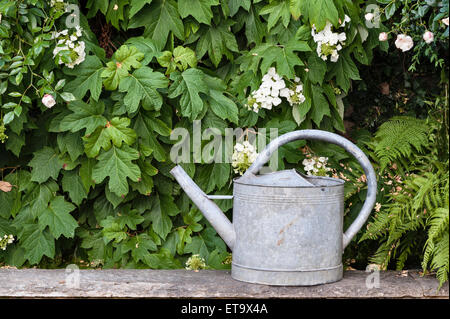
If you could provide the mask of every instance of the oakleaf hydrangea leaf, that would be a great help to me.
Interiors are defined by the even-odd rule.
[[[150,236],[144,233],[145,234],[140,234],[134,237],[129,238],[126,243],[123,244],[123,252],[131,251],[131,254],[135,262],[141,261],[146,262],[146,260],[150,258],[150,251],[157,251],[157,246],[153,240]]]
[[[48,226],[50,231],[55,239],[58,239],[62,235],[68,238],[73,238],[75,229],[78,227],[78,223],[70,214],[76,207],[72,204],[65,201],[63,196],[56,196],[50,203],[47,209],[41,212],[42,213],[38,216],[40,228],[44,229]]]
[[[162,105],[162,98],[157,89],[166,88],[169,82],[167,78],[162,73],[153,71],[151,68],[144,66],[130,74],[120,82],[119,89],[120,92],[126,92],[123,103],[126,105],[128,113],[133,113],[137,111],[140,102],[142,102],[142,106],[146,109],[154,108],[154,109],[159,110]]]
[[[169,89],[169,98],[175,98],[180,96],[180,100],[181,112],[183,116],[188,117],[193,120],[202,112],[204,106],[202,98],[200,97],[200,93],[208,93],[209,91],[207,86],[204,81],[204,73],[200,70],[191,67],[182,73],[177,72],[173,72],[170,77],[173,82]]]
[[[127,118],[123,118],[115,117],[111,121],[106,123],[105,127],[100,127],[92,134],[88,136],[82,137],[85,142],[85,152],[89,157],[93,157],[97,156],[101,148],[108,151],[111,146],[111,142],[116,146],[120,148],[124,142],[128,145],[133,144],[136,138],[136,134],[133,129],[129,128],[131,120]]]
[[[219,5],[219,0],[178,0],[178,9],[182,18],[188,17],[186,16],[191,15],[199,22],[204,23],[210,25],[213,14],[211,10],[211,6]]]
[[[50,258],[53,258],[55,254],[55,246],[54,239],[51,234],[49,230],[45,229],[43,232],[38,224],[23,224],[23,230],[21,238],[21,245],[25,250],[25,258],[29,259],[30,264],[38,264],[41,260],[44,255]]]
[[[144,58],[139,62],[143,65],[146,65],[152,61],[154,57],[158,57],[161,53],[161,49],[153,40],[149,38],[145,38],[141,36],[142,37],[133,37],[128,39],[125,43],[127,45],[133,46],[137,48],[138,50],[144,54]]]
[[[121,227],[114,217],[112,216],[108,216],[108,217],[100,222],[100,226],[102,226],[103,227],[102,232],[104,236],[105,242],[106,243],[107,243],[113,240],[116,244],[126,239],[128,236],[125,230],[125,227]]]
[[[170,32],[172,32],[179,40],[184,40],[184,25],[179,15],[177,2],[173,0],[153,0],[150,6],[145,7],[133,17],[128,27],[133,28],[145,27],[144,36],[153,39],[159,48],[163,48],[165,45]]]
[[[94,100],[98,101],[99,97],[101,93],[102,85],[102,81],[101,74],[103,71],[103,64],[97,56],[93,55],[89,55],[77,68],[71,69],[66,68],[65,73],[69,75],[76,76],[74,80],[70,82],[65,86],[65,90],[70,92],[78,99],[82,99],[85,95],[89,89],[91,96]]]
[[[193,68],[197,67],[197,59],[194,51],[187,47],[178,46],[174,49],[173,53],[169,51],[164,51],[157,59],[160,65],[167,68],[166,73],[167,75],[173,72],[177,69],[181,71],[186,70],[189,66]]]
[[[106,118],[102,115],[104,111],[105,107],[103,102],[96,102],[91,100],[90,104],[87,104],[81,101],[75,101],[70,103],[68,107],[73,113],[66,116],[62,119],[59,125],[61,131],[67,131],[76,132],[86,128],[85,134],[88,135],[95,131],[96,128],[100,126],[105,126],[107,122]]]
[[[40,183],[47,181],[51,177],[56,180],[62,167],[62,164],[59,159],[58,155],[53,148],[46,146],[39,151],[34,152],[34,156],[28,165],[33,168],[31,174],[31,180]]]
[[[69,193],[69,196],[73,203],[80,205],[83,199],[87,198],[87,192],[80,177],[78,173],[78,169],[70,171],[64,171],[62,181],[62,187],[64,191]]]
[[[201,29],[199,32],[199,39],[197,43],[196,50],[197,56],[200,60],[207,52],[210,59],[217,68],[221,60],[223,55],[227,56],[230,59],[232,59],[232,52],[239,52],[239,51],[235,36],[231,33],[230,28],[233,23],[227,20],[218,26],[213,26]]]
[[[131,0],[130,5],[129,18],[131,18],[145,6],[145,4],[149,4],[153,1],[151,0]]]
[[[137,182],[141,176],[141,173],[139,167],[131,161],[139,159],[139,154],[136,150],[125,145],[123,145],[121,149],[115,146],[111,147],[108,151],[99,155],[98,162],[93,169],[92,176],[96,184],[100,183],[107,177],[109,177],[108,188],[109,186],[110,191],[119,196],[125,196],[129,190],[127,179],[128,178],[135,182]]]
[[[120,81],[127,76],[132,67],[137,68],[141,67],[140,61],[144,58],[144,54],[138,51],[138,49],[132,46],[122,45],[114,54],[111,61],[107,63],[106,68],[102,71],[101,77],[104,78],[103,82],[106,90],[116,90],[119,85]]]

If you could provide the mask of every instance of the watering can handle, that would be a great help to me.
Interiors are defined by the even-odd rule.
[[[290,132],[280,136],[268,144],[249,168],[242,177],[256,175],[263,166],[269,161],[272,154],[281,146],[292,141],[304,139],[309,140],[318,140],[328,142],[343,147],[345,150],[356,158],[363,169],[367,178],[368,192],[363,206],[357,217],[343,235],[343,248],[345,248],[364,224],[369,216],[374,206],[376,199],[377,185],[375,172],[367,156],[355,145],[348,140],[336,134],[325,131],[310,129],[312,130],[301,130]]]

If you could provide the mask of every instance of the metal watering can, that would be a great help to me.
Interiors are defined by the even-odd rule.
[[[366,221],[375,203],[377,186],[374,169],[365,154],[355,145],[346,139],[336,134],[318,130],[299,130],[282,135],[268,144],[242,177],[234,179],[233,196],[208,196],[197,186],[180,166],[175,167],[170,171],[183,189],[200,210],[233,252],[231,277],[237,280],[254,283],[273,285],[314,285],[338,281],[343,277],[342,255],[344,249]],[[364,170],[368,186],[367,196],[359,215],[343,234],[344,195],[344,181],[336,178],[303,175],[293,169],[258,175],[259,170],[266,164],[278,147],[298,139],[319,140],[339,145],[356,158]],[[233,198],[233,224],[211,199]]]

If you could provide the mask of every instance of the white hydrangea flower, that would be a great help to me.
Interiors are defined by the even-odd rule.
[[[337,62],[339,56],[338,51],[340,51],[345,44],[346,38],[346,33],[344,32],[339,33],[333,32],[331,23],[327,22],[323,30],[317,32],[315,25],[312,26],[311,34],[315,43],[317,43],[317,47],[316,51],[319,57],[325,61],[327,61],[329,56],[331,62]],[[346,14],[344,21],[339,27],[344,27],[347,22],[350,22],[350,18]]]
[[[307,159],[306,157],[302,162],[303,166],[304,164],[304,169],[307,174],[308,175],[327,176],[327,173],[332,170],[331,168],[327,167],[327,163],[328,159],[327,157],[312,157],[311,155],[307,155]]]
[[[2,250],[6,250],[7,246],[8,245],[14,242],[14,236],[11,234],[7,235],[6,233],[3,237],[0,237],[0,249]]]
[[[234,172],[242,175],[251,165],[256,159],[258,155],[254,146],[247,141],[242,142],[244,143],[236,143],[232,157],[232,167],[234,168]]]
[[[64,8],[65,5],[64,0],[51,0],[50,3],[51,7],[59,7],[57,8],[61,7]]]
[[[56,39],[57,43],[53,51],[53,56],[58,64],[65,64],[69,68],[73,68],[84,61],[86,57],[85,48],[85,41],[79,41],[79,39],[82,35],[82,27],[76,26],[74,32],[69,33],[68,29],[63,30],[59,32],[54,32],[52,35],[52,39]],[[62,58],[63,52],[66,57],[68,56],[71,62],[64,62]]]
[[[304,102],[306,98],[303,94],[303,85],[300,79],[301,78],[296,77],[294,80],[295,84],[292,86],[288,88],[284,88],[280,91],[280,95],[281,97],[285,97],[291,106],[297,105],[302,103]]]
[[[206,262],[205,262],[204,258],[200,257],[200,255],[198,254],[194,254],[186,261],[186,265],[185,269],[189,270],[193,270],[197,272],[199,269],[203,269],[207,268]]]
[[[266,74],[262,77],[262,82],[258,90],[253,91],[249,97],[246,105],[248,109],[258,113],[261,108],[271,110],[273,106],[278,106],[282,101],[280,98],[280,90],[284,89],[286,85],[282,77],[277,73],[275,68],[271,67]]]

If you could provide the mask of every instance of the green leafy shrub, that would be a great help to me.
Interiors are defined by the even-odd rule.
[[[0,255],[0,261],[16,266],[37,265],[51,267],[82,259],[92,266],[123,267],[180,268],[192,254],[198,254],[212,268],[229,268],[227,250],[224,243],[183,193],[168,172],[172,166],[169,154],[174,141],[169,136],[176,127],[192,130],[193,120],[201,120],[203,127],[215,127],[222,131],[227,127],[248,129],[246,137],[257,128],[278,128],[279,134],[299,128],[317,128],[343,131],[341,93],[350,91],[352,80],[359,80],[358,63],[370,64],[371,50],[378,45],[378,31],[364,27],[363,13],[358,5],[348,1],[323,0],[313,4],[308,1],[196,1],[195,6],[189,1],[103,1],[71,2],[80,8],[80,28],[68,27],[67,23],[77,18],[77,11],[63,2],[0,0],[0,69],[2,146],[0,150],[1,179],[13,186],[10,192],[0,192],[0,234],[14,234],[15,240]],[[271,67],[285,84],[301,86],[303,98],[294,100],[283,98],[272,110],[264,108],[256,113],[246,107],[250,94],[260,86],[261,80]],[[198,164],[182,164],[206,192],[229,194],[233,172],[230,163],[207,163],[202,159]],[[280,166],[301,166],[304,155],[298,151],[299,142],[284,147],[280,153]],[[340,48],[312,38],[312,26],[318,33],[326,26],[332,32],[341,32]],[[223,202],[219,205],[226,211],[230,211],[231,203]],[[316,52],[318,44],[322,49],[323,60]]]
[[[230,256],[224,243],[168,173],[173,166],[169,151],[176,142],[169,137],[177,128],[185,128],[192,134],[194,121],[201,120],[202,128],[216,128],[223,134],[226,128],[244,128],[236,143],[261,135],[267,143],[272,136],[258,132],[258,128],[277,128],[279,135],[296,129],[316,128],[344,133],[344,110],[354,98],[367,104],[354,90],[371,84],[372,78],[363,76],[375,56],[388,51],[389,43],[379,40],[379,32],[392,30],[396,33],[409,31],[405,21],[398,21],[400,2],[379,1],[385,15],[378,27],[367,27],[366,1],[328,0],[222,0],[82,1],[0,0],[0,179],[7,191],[0,190],[0,236],[8,241],[0,255],[0,263],[18,266],[58,267],[75,262],[87,267],[184,268],[192,256],[202,261],[201,268],[225,269],[230,267]],[[402,268],[408,255],[423,255],[421,249],[426,246],[423,267],[437,270],[441,282],[447,278],[448,262],[445,258],[445,210],[448,205],[437,197],[420,200],[411,209],[406,198],[383,191],[380,183],[379,207],[373,224],[382,223],[385,210],[397,207],[399,220],[406,221],[411,211],[428,208],[429,214],[404,229],[392,223],[390,232],[374,229],[372,241],[352,242],[345,254],[361,254],[363,260],[375,250],[374,260],[390,263],[384,252],[388,242],[398,244],[398,267]],[[381,127],[373,142],[369,135],[360,135],[357,143],[369,153],[387,181],[395,177],[392,166],[397,165],[405,182],[415,187],[431,172],[440,177],[432,183],[441,190],[435,194],[444,198],[445,189],[444,166],[421,166],[417,154],[432,150],[434,164],[449,156],[440,146],[446,134],[431,134],[426,124],[411,114],[410,122],[396,118]],[[307,154],[326,157],[335,177],[346,179],[346,226],[354,219],[365,196],[365,178],[358,165],[339,148],[319,143],[306,144],[300,141],[283,146],[279,152],[279,169],[292,166],[301,169]],[[206,193],[231,194],[231,179],[237,174],[230,163],[212,163],[204,157],[193,154],[192,162],[181,164]],[[401,0],[402,14],[428,6],[424,14],[431,15],[436,39],[448,37],[441,21],[445,14],[445,6],[420,2],[420,6]],[[431,52],[441,55],[440,46],[421,44],[415,52],[415,65]],[[230,216],[232,202],[222,201],[217,204]],[[399,107],[387,104],[386,118],[396,114]],[[412,107],[415,111],[432,103],[424,98]],[[416,244],[407,242],[416,233],[424,238]],[[198,147],[206,153],[209,140],[205,138]],[[422,26],[415,30],[414,42],[423,35]],[[446,59],[430,58],[442,69]],[[356,239],[368,239],[367,231],[359,234]]]

